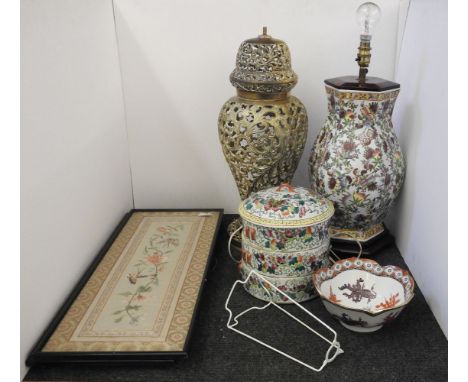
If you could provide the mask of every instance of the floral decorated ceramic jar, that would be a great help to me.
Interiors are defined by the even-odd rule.
[[[253,193],[241,203],[239,210],[243,225],[242,242],[242,259],[239,269],[244,280],[252,269],[258,272],[274,285],[298,302],[305,301],[315,297],[316,293],[311,283],[311,275],[313,271],[328,264],[329,237],[328,232],[328,223],[334,212],[333,204],[327,200],[312,193],[307,189],[286,184]],[[252,277],[249,283],[245,285],[246,290],[256,297],[265,300],[270,300],[259,279]],[[274,302],[287,302],[283,296],[273,293]]]
[[[315,142],[309,162],[312,190],[333,202],[335,207],[335,214],[331,222],[331,233],[332,237],[365,242],[383,232],[384,228],[382,223],[399,192],[404,180],[405,164],[398,140],[393,129],[391,118],[395,102],[399,92],[399,84],[371,77],[365,85],[369,88],[374,85],[374,90],[359,90],[354,83],[344,83],[345,76],[325,81],[328,100],[329,115]]]

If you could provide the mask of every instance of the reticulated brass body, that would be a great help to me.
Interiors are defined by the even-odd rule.
[[[253,192],[284,183],[291,183],[295,171],[303,151],[307,136],[307,127],[308,121],[305,108],[299,99],[293,96],[287,96],[280,100],[256,100],[235,96],[228,100],[223,106],[219,115],[218,124],[219,137],[224,155],[234,177],[242,200],[246,198]]]

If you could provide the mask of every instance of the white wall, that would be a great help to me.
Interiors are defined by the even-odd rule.
[[[229,82],[229,75],[234,68],[237,49],[242,41],[260,34],[263,25],[268,26],[270,35],[287,41],[291,51],[293,67],[299,77],[299,83],[292,92],[305,103],[309,116],[309,137],[295,180],[295,184],[308,185],[307,162],[314,139],[326,117],[326,98],[323,83],[324,79],[358,72],[358,67],[354,60],[359,42],[359,31],[355,21],[355,11],[363,0],[290,0],[233,0],[229,1],[207,0],[190,1],[174,0],[114,0],[126,106],[135,201],[136,207],[223,207],[228,212],[236,212],[239,200],[236,186],[223,156],[217,133],[217,117],[222,104],[236,92]],[[400,8],[399,0],[376,0],[382,10],[381,22],[376,29],[370,74],[392,79],[394,75]]]
[[[25,357],[83,272],[120,219],[133,206],[120,76],[111,0],[23,0],[21,4],[21,106],[22,110],[21,145],[21,375],[25,372]]]
[[[404,187],[390,222],[390,229],[395,234],[399,248],[440,325],[446,336],[448,332],[448,270],[447,266],[448,244],[448,217],[447,213],[448,191],[448,178],[447,79],[447,2],[443,0],[411,0],[396,79],[402,85],[401,92],[394,111],[394,120],[407,162],[407,173]]]

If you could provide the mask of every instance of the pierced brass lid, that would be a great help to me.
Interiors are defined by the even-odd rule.
[[[291,67],[291,58],[288,46],[284,41],[272,38],[267,32],[267,28],[263,26],[263,34],[255,38],[250,39],[243,41],[237,53],[236,62],[236,67],[230,76],[230,80],[233,86],[242,91],[271,94],[272,93],[285,93],[290,91],[297,83],[297,76]]]

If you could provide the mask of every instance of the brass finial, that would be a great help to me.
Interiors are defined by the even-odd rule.
[[[267,26],[263,26],[262,30],[262,34],[258,37],[261,38],[270,38],[272,37],[268,35],[267,32]]]

